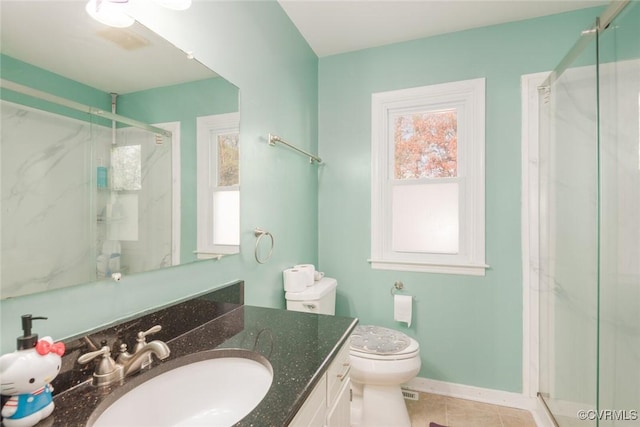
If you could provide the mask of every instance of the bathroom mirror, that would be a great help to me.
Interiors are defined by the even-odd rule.
[[[197,177],[196,172],[197,122],[200,117],[234,116],[239,123],[238,101],[239,89],[138,22],[127,28],[111,28],[93,20],[85,11],[85,1],[1,1],[0,76],[4,84],[0,94],[2,121],[0,145],[0,236],[2,244],[0,258],[0,299],[102,280],[117,272],[126,275],[197,261]],[[170,136],[99,116],[101,111],[111,112],[134,121],[170,131]],[[91,114],[38,98],[41,92],[95,109],[98,113]],[[4,82],[27,88],[28,95],[7,88]],[[239,149],[236,137],[233,151]]]

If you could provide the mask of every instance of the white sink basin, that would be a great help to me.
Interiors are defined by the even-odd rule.
[[[171,361],[155,368],[165,371],[138,385],[134,380],[123,386],[125,394],[108,398],[96,411],[98,415],[93,424],[89,422],[92,427],[156,426],[231,426],[243,418],[259,404],[271,386],[273,375],[269,362],[260,354],[244,350],[224,349],[200,353]]]

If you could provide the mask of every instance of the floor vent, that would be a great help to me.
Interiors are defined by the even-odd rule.
[[[419,396],[418,392],[410,390],[404,389],[403,387],[402,392],[402,394],[404,398],[404,399],[411,400],[415,400],[415,401],[419,400]]]

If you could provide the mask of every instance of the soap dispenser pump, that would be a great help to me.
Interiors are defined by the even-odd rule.
[[[33,317],[31,314],[21,315],[23,335],[17,338],[17,350],[27,350],[36,347],[38,339],[38,335],[31,332],[32,326],[32,321],[35,320],[42,319],[46,320],[48,317]]]

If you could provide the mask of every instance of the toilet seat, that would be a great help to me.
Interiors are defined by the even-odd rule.
[[[419,351],[419,345],[417,341],[401,332],[394,330],[377,326],[363,325],[359,325],[355,329],[352,335],[350,346],[350,354],[353,356],[373,360],[399,360],[412,358],[418,355]]]
[[[365,359],[376,360],[400,360],[413,358],[419,354],[419,346],[418,342],[411,338],[410,338],[412,342],[408,348],[404,351],[396,353],[380,354],[376,354],[372,353],[362,352],[352,348],[350,350],[350,355],[361,358]]]

